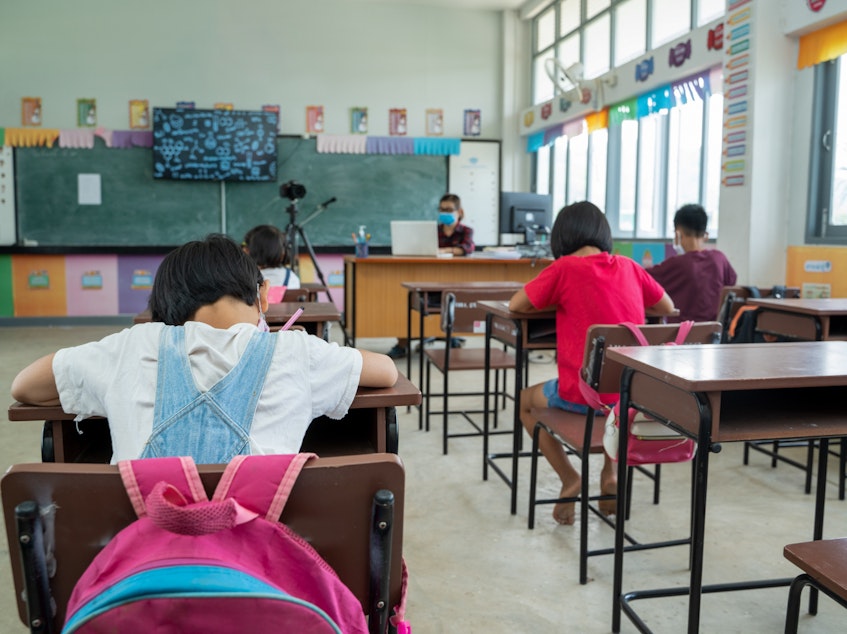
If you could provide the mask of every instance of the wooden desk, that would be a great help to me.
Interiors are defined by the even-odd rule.
[[[278,331],[301,306],[305,310],[295,323],[304,327],[309,333],[325,339],[328,333],[328,322],[340,322],[341,315],[336,306],[330,302],[322,302],[311,301],[307,302],[283,302],[269,305],[265,318],[271,331]],[[149,310],[145,310],[135,316],[133,320],[134,324],[150,322],[152,317]]]
[[[318,301],[320,293],[328,293],[328,288],[322,284],[312,283],[302,283],[298,289],[286,289],[283,301],[288,301],[305,302],[303,301],[313,302]]]
[[[756,329],[760,332],[797,340],[815,341],[826,340],[847,340],[847,298],[822,298],[818,299],[790,298],[781,299],[759,298],[749,298],[746,304],[759,307]]]
[[[484,417],[483,456],[483,479],[487,481],[489,465],[511,489],[510,512],[516,515],[517,501],[518,463],[521,453],[524,430],[520,417],[520,392],[527,382],[528,368],[525,364],[526,351],[536,349],[556,349],[556,337],[555,310],[520,313],[510,311],[506,301],[484,301],[479,303],[487,309],[485,346],[486,352],[486,367],[484,388],[486,405]],[[516,362],[514,387],[515,393],[513,423],[513,447],[511,453],[489,453],[488,445],[489,419],[487,404],[489,391],[489,358],[492,339],[513,347],[515,351]],[[507,475],[495,462],[498,458],[511,458],[511,476]]]
[[[643,631],[649,631],[630,605],[630,600],[662,596],[689,596],[688,633],[699,632],[701,593],[788,585],[791,579],[744,582],[704,586],[702,581],[708,465],[710,453],[720,450],[720,443],[752,440],[819,439],[820,451],[813,539],[820,539],[822,534],[828,438],[847,435],[847,417],[844,406],[844,388],[847,384],[847,341],[798,343],[635,347],[612,348],[606,351],[607,360],[624,365],[621,383],[621,412],[627,412],[629,407],[646,411],[677,431],[697,440],[699,446],[694,467],[691,569],[689,587],[623,593],[622,585],[627,468],[626,451],[628,421],[622,416],[619,451],[612,630],[619,633],[621,609]]]
[[[394,337],[401,338],[407,336],[405,315],[407,303],[402,282],[427,281],[473,282],[478,281],[511,281],[524,283],[532,279],[553,260],[530,259],[504,260],[490,258],[462,257],[445,258],[374,256],[363,258],[345,256],[344,263],[345,285],[345,328],[354,346],[356,337]],[[424,335],[438,335],[438,322],[433,316],[426,320]],[[413,335],[418,335],[413,328]]]
[[[301,451],[313,451],[323,456],[371,453],[398,452],[398,429],[394,407],[417,405],[421,402],[421,391],[401,374],[392,388],[359,388],[346,417],[338,422],[323,416],[312,422],[303,441]],[[8,408],[9,421],[44,421],[44,433],[42,443],[42,462],[108,462],[112,454],[107,420],[102,418],[87,419],[79,423],[82,434],[77,433],[73,414],[65,413],[59,406],[45,407],[15,403]]]

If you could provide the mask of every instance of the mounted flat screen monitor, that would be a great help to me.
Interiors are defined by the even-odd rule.
[[[553,223],[552,202],[552,196],[523,192],[500,192],[500,213],[499,217],[500,233],[514,233],[526,234],[527,230],[533,231],[544,228],[550,229]]]
[[[275,181],[277,169],[277,146],[276,142],[278,113],[262,111],[210,110],[167,108],[153,108],[153,177],[159,179],[231,181]]]

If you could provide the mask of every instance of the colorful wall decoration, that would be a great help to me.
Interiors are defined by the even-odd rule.
[[[800,288],[802,297],[809,298],[837,297],[842,298],[847,297],[847,247],[821,246],[791,246],[787,248],[786,284],[790,286],[796,286]]]
[[[751,0],[730,0],[722,37],[724,44],[725,57],[724,62],[724,125],[722,171],[722,187],[737,187],[744,186],[749,177],[747,173],[749,167],[747,158],[748,132],[752,127],[752,111],[748,106],[752,98],[752,66],[750,62],[750,54],[753,6]]]

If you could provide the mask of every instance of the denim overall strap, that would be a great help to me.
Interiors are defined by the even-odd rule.
[[[204,394],[199,391],[192,376],[185,343],[185,331],[183,327],[167,327],[162,330],[159,352],[157,390],[152,433],[146,444],[141,457],[192,456],[197,463],[226,463],[235,455],[249,453],[249,435],[255,411],[273,355],[277,339],[275,335],[256,332],[251,338],[241,358],[228,374]]]

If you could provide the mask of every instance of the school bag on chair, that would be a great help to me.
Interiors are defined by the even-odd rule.
[[[696,451],[696,441],[675,432],[656,420],[634,408],[629,408],[629,422],[627,444],[627,466],[636,466],[683,462],[693,459]],[[620,402],[613,406],[602,402],[597,391],[581,378],[580,390],[588,405],[596,410],[603,411],[608,414],[605,424],[603,443],[605,451],[613,460],[618,461]],[[684,343],[694,323],[693,321],[680,322],[675,340],[663,345],[680,345]],[[628,322],[620,324],[631,332],[641,346],[649,346],[650,344],[636,325]]]
[[[100,552],[77,583],[70,598],[63,632],[80,633],[141,631],[155,633],[221,633],[240,632],[367,633],[368,626],[359,601],[311,546],[285,525],[277,521],[301,468],[314,454],[237,456],[227,467],[210,502],[207,498],[192,458],[157,458],[119,462],[119,467],[125,487],[139,519],[116,535]]]

